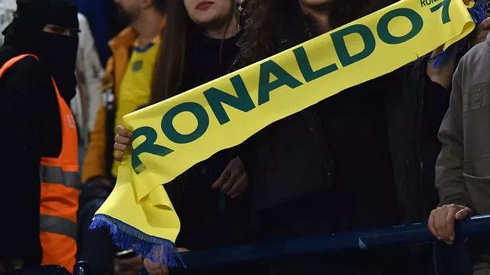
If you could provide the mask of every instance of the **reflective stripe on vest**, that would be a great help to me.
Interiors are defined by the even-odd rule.
[[[40,177],[44,183],[62,184],[68,187],[79,189],[81,186],[80,174],[77,172],[62,171],[64,170],[60,167],[54,166],[40,166]]]
[[[76,220],[76,216],[78,208],[78,194],[77,190],[80,185],[78,170],[78,137],[76,128],[73,117],[68,105],[61,96],[54,79],[52,78],[53,86],[57,97],[62,136],[62,148],[59,156],[54,158],[42,157],[40,170],[41,182],[41,196],[40,237],[43,254],[42,265],[60,265],[72,272],[74,267],[76,250],[76,233],[77,229]],[[38,59],[35,55],[29,54],[25,54],[13,58],[4,64],[0,69],[0,77],[13,65],[17,62],[26,57],[31,57]]]
[[[76,239],[77,231],[77,224],[71,220],[60,217],[44,215],[40,215],[40,230],[44,232],[58,234],[67,236]]]

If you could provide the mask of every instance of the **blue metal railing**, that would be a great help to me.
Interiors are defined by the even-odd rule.
[[[333,253],[356,250],[366,250],[377,248],[408,245],[418,243],[429,243],[437,241],[429,231],[426,223],[415,224],[385,228],[356,232],[351,232],[329,235],[294,239],[223,248],[206,251],[198,251],[185,253],[180,255],[186,265],[186,270],[195,270],[227,266],[248,264],[267,261],[279,260],[292,257]],[[478,216],[456,224],[456,238],[472,238],[481,236],[490,235],[490,216]]]
[[[243,265],[285,259],[293,257],[334,253],[357,250],[367,250],[378,248],[407,245],[418,243],[431,243],[437,241],[428,230],[426,223],[415,224],[355,232],[348,232],[336,234],[312,237],[273,241],[262,243],[216,249],[207,251],[197,251],[179,254],[187,268],[174,269],[173,272],[198,270],[237,265]],[[490,236],[490,216],[477,216],[456,224],[456,238],[475,238],[483,236]],[[34,274],[56,274],[52,272],[57,267],[46,267],[35,271],[31,270],[27,273],[4,273],[9,275]],[[84,264],[78,264],[74,274],[81,275],[94,275],[84,268]],[[60,272],[59,268],[55,271]]]

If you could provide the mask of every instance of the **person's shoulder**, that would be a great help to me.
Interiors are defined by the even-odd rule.
[[[5,61],[2,65],[3,67],[7,62],[11,62],[14,58],[18,58],[16,62],[12,64],[11,63],[11,67],[7,70],[9,70],[11,74],[24,74],[34,72],[41,72],[46,71],[43,67],[43,66],[36,56],[30,55],[19,55],[11,58]]]
[[[81,13],[78,13],[77,16],[80,26],[84,26],[84,27],[89,25],[89,23],[86,17],[86,16]]]
[[[32,55],[26,55],[19,59],[14,63],[7,70],[2,77],[2,82],[11,83],[7,85],[13,85],[13,87],[25,87],[23,88],[45,86],[50,83],[50,76],[49,71],[43,62],[39,61],[37,57]],[[12,57],[3,63],[2,66],[14,58],[22,56],[23,55],[18,55]]]
[[[470,85],[474,85],[475,83],[479,83],[483,81],[488,82],[490,79],[488,75],[488,71],[490,70],[490,39],[486,39],[488,40],[476,45],[465,54],[460,60],[455,73],[454,79],[459,80],[461,85],[465,86]]]
[[[487,63],[488,60],[490,60],[490,40],[488,40],[483,42],[476,45],[465,54],[462,58],[460,62],[460,65],[467,66],[472,66],[484,63]]]

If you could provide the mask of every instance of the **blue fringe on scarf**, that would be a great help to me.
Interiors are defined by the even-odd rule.
[[[454,54],[463,53],[468,49],[468,43],[467,39],[464,39],[459,42],[450,46],[449,48],[439,54],[435,57],[433,67],[436,68],[447,63],[451,58]],[[486,19],[485,10],[486,12],[487,6],[484,0],[476,0],[475,5],[469,9],[469,12],[476,25],[480,24],[482,22]],[[457,53],[454,52],[457,51]]]
[[[109,216],[99,214],[94,217],[89,229],[93,230],[99,228],[108,228],[111,236],[116,245],[123,250],[132,250],[137,254],[156,263],[160,263],[172,267],[178,267],[176,257],[185,268],[185,265],[180,257],[174,253],[174,244],[169,240],[147,235],[133,227]]]
[[[473,19],[477,25],[484,21],[486,18],[485,11],[486,13],[487,5],[485,0],[476,0],[475,4],[471,9],[470,7],[469,11]]]

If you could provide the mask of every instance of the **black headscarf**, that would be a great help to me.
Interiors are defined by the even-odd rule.
[[[16,52],[25,53],[31,53],[37,55],[41,61],[45,64],[54,78],[63,97],[68,103],[75,95],[76,80],[74,72],[77,54],[78,42],[78,36],[72,36],[70,37],[43,32],[44,27],[48,24],[55,25],[72,29],[78,29],[79,25],[77,15],[77,7],[69,0],[17,0],[17,11],[13,21],[4,32],[5,38],[5,46],[14,48]]]

